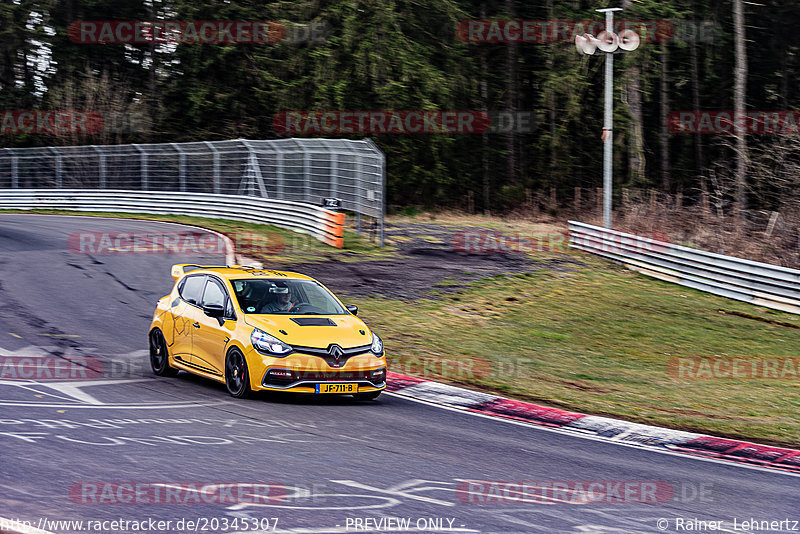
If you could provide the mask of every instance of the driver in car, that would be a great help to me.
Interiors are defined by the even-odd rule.
[[[270,301],[264,304],[259,313],[266,313],[285,312],[289,311],[294,307],[295,303],[291,301],[290,291],[288,287],[281,285],[276,285],[269,288]]]

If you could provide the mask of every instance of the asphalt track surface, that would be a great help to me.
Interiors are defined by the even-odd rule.
[[[260,522],[261,531],[320,533],[357,532],[610,533],[701,532],[798,532],[800,517],[800,478],[785,474],[659,453],[456,412],[390,395],[368,404],[337,397],[321,400],[262,396],[245,400],[231,400],[223,386],[184,374],[168,379],[153,377],[147,362],[147,331],[156,300],[171,290],[170,264],[182,262],[223,262],[224,257],[168,254],[78,254],[68,251],[67,237],[74,232],[173,232],[185,229],[165,223],[72,217],[0,214],[0,355],[33,356],[68,359],[95,358],[102,363],[102,375],[92,380],[0,380],[0,518],[23,520],[52,532],[243,532]],[[202,502],[186,487],[237,482],[246,491],[241,498],[221,492],[227,502]],[[637,502],[637,494],[615,496],[615,482],[654,483],[659,488],[655,504]],[[511,483],[564,482],[569,490],[561,493],[530,493],[522,500]],[[587,503],[575,483],[603,482],[607,497]],[[146,523],[68,526],[51,523],[58,520],[142,521]],[[256,502],[246,494],[251,483],[268,484],[271,498]],[[743,529],[742,521],[784,521],[762,530]],[[168,487],[176,488],[169,503],[149,503]],[[121,483],[139,483],[150,492],[137,496]],[[174,522],[163,528],[146,524],[148,519]],[[485,481],[469,494],[465,481]],[[198,522],[191,529],[179,520]],[[117,487],[117,494],[100,492]],[[696,521],[722,521],[705,525]]]

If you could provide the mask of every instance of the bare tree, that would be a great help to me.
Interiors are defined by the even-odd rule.
[[[661,160],[660,171],[662,183],[662,189],[665,193],[669,193],[671,185],[669,158],[669,132],[667,123],[667,119],[669,112],[668,89],[668,50],[666,42],[662,42],[660,47],[661,57],[660,98],[660,125],[659,132],[661,155]]]
[[[481,135],[481,148],[483,193],[484,215],[489,215],[491,210],[490,199],[489,147],[489,137],[488,132],[484,131]],[[488,99],[488,72],[487,51],[485,47],[480,51],[480,65],[481,73],[480,90],[482,106],[483,111],[487,111]],[[481,2],[480,15],[483,20],[487,19],[486,8],[486,1]]]
[[[518,70],[517,61],[517,43],[511,42],[506,45],[506,88],[505,103],[507,112],[513,112],[516,108],[518,90],[517,85],[517,74]],[[507,179],[508,183],[513,184],[517,183],[517,152],[516,148],[517,138],[512,128],[506,135],[506,145]],[[509,17],[513,18],[516,12],[514,4],[514,0],[505,0],[505,7]]]
[[[635,55],[627,59],[629,65],[625,71],[624,77],[625,81],[622,91],[631,117],[630,140],[628,151],[629,176],[633,184],[642,184],[645,179],[645,171],[646,163],[644,151],[643,118],[641,83],[641,73],[638,62],[638,57]],[[623,0],[620,6],[624,9],[630,9],[633,0]]]
[[[697,47],[697,38],[692,38],[689,43],[690,51],[690,64],[692,91],[692,102],[694,110],[700,110],[700,90],[698,60]],[[700,185],[701,195],[702,199],[707,199],[708,191],[704,169],[703,146],[702,134],[696,133],[694,136],[694,145],[697,176]],[[692,25],[696,28],[696,19],[694,15],[695,7],[695,3],[692,1],[692,14],[691,19]]]
[[[735,48],[734,89],[734,112],[736,116],[745,112],[746,108],[746,84],[748,68],[745,41],[744,15],[743,8],[743,0],[733,0],[733,9]],[[746,210],[747,206],[746,189],[747,161],[747,142],[745,133],[736,131],[736,200],[740,211]]]

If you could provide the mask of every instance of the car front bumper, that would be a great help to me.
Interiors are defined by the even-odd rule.
[[[386,375],[388,371],[385,356],[377,357],[371,353],[360,354],[349,358],[339,367],[332,367],[322,358],[318,356],[299,352],[293,353],[283,358],[277,358],[264,355],[251,348],[248,355],[248,362],[251,373],[251,390],[278,391],[297,393],[319,393],[318,384],[353,384],[356,389],[346,393],[370,393],[386,389]],[[269,373],[274,370],[293,375],[277,377]],[[373,371],[385,370],[380,375],[374,376]]]

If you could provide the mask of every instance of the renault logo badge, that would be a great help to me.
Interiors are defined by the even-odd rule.
[[[331,357],[332,357],[334,362],[333,367],[341,367],[341,359],[344,354],[343,350],[339,346],[334,344],[329,347],[328,352]]]

